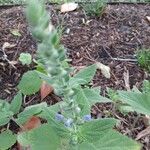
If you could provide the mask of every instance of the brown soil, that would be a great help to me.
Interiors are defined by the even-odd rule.
[[[138,48],[150,48],[150,25],[146,18],[150,13],[150,5],[109,5],[102,17],[90,17],[86,16],[83,10],[79,9],[73,12],[62,14],[58,11],[57,6],[48,6],[48,10],[51,10],[52,21],[55,26],[62,25],[64,30],[62,37],[62,42],[68,50],[68,56],[72,59],[71,64],[74,66],[82,66],[92,64],[95,60],[111,67],[111,79],[106,79],[98,70],[93,82],[93,86],[101,86],[103,95],[106,95],[106,87],[112,87],[115,89],[126,89],[124,73],[129,72],[129,84],[131,89],[135,84],[139,89],[144,79],[150,80],[150,75],[141,68],[140,68],[135,60],[135,55]],[[16,93],[17,89],[16,87],[23,73],[30,69],[34,68],[33,64],[29,66],[23,66],[19,63],[18,59],[20,52],[29,52],[34,57],[36,50],[36,45],[29,32],[22,7],[13,7],[8,9],[1,8],[0,11],[0,79],[0,99],[5,99],[10,101]],[[101,105],[103,104],[97,104],[92,111],[93,115],[97,117],[106,117],[113,116],[121,121],[121,123],[117,128],[118,131],[135,139],[138,133],[146,128],[145,117],[141,115],[137,115],[136,113],[132,113],[124,115],[117,111],[112,104]],[[1,51],[4,42],[8,42],[12,44],[16,44],[16,46],[12,48],[6,49],[5,53],[7,54],[9,60],[15,63],[15,68],[2,59],[3,55]],[[39,103],[39,94],[37,94],[27,98],[24,107],[32,104]],[[143,150],[150,150],[150,134],[141,139],[139,141],[144,144]],[[60,100],[53,94],[45,99],[51,104],[52,104]],[[10,31],[12,29],[19,29],[21,36],[19,37],[12,35]],[[117,60],[113,59],[120,58]]]

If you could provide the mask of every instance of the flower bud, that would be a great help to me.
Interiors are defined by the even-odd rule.
[[[79,144],[78,143],[78,139],[77,135],[72,135],[71,142],[73,145]]]
[[[58,113],[55,115],[55,119],[58,121],[63,121],[64,120],[64,116],[61,114]]]
[[[64,123],[66,127],[71,127],[72,123],[73,123],[73,119],[69,118],[70,119],[67,119]]]
[[[68,95],[71,96],[75,93],[74,92],[71,88],[68,92]]]
[[[77,106],[75,109],[75,110],[78,115],[81,111],[80,107]]]
[[[91,121],[92,119],[91,115],[85,115],[84,117],[83,115],[83,120],[86,121]]]
[[[60,73],[63,77],[64,76],[67,74],[67,71],[62,68]]]

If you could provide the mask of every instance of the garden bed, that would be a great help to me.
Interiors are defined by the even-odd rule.
[[[109,66],[111,69],[111,79],[106,79],[98,70],[91,86],[100,86],[102,90],[102,94],[107,97],[106,88],[109,87],[115,89],[123,89],[132,88],[135,84],[139,89],[144,79],[150,80],[150,76],[148,73],[138,66],[135,55],[138,48],[150,48],[150,23],[146,18],[150,13],[150,5],[139,5],[133,4],[127,5],[124,4],[108,5],[104,13],[101,17],[88,17],[81,8],[71,13],[61,14],[56,5],[46,7],[51,11],[52,22],[55,26],[62,25],[63,29],[62,42],[67,49],[69,58],[71,59],[71,65],[78,67],[82,67],[93,63],[97,61]],[[19,7],[11,7],[6,9],[1,7],[0,12],[0,49],[1,49],[4,43],[8,42],[16,45],[12,48],[10,48],[5,51],[9,59],[15,68],[11,65],[1,59],[3,54],[0,50],[0,100],[1,99],[7,99],[9,102],[17,92],[16,87],[23,73],[34,68],[34,64],[27,66],[23,66],[18,60],[19,55],[23,52],[29,52],[34,58],[36,51],[36,45],[30,34],[25,18],[23,9],[20,5]],[[114,109],[112,104],[101,105],[103,104],[97,104],[92,110],[92,114],[96,117],[109,117],[111,114],[121,121],[121,123],[117,128],[120,132],[129,136],[129,137],[136,138],[137,134],[146,128],[145,117],[141,115],[137,115],[136,113],[131,113],[127,115],[124,115]],[[26,98],[24,105],[25,106],[41,102],[38,93],[37,94]],[[148,135],[139,140],[144,144],[143,150],[150,150],[150,135]],[[51,104],[56,103],[60,99],[53,94],[44,99]],[[18,29],[21,35],[15,35],[11,33],[13,29]],[[129,88],[125,82],[128,77],[129,75]]]

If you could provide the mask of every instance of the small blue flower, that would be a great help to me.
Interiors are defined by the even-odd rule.
[[[58,121],[63,121],[64,120],[64,116],[61,114],[58,113],[55,115],[55,119]]]
[[[64,123],[66,127],[71,127],[72,123],[73,123],[73,119],[69,118],[70,119],[67,119]]]
[[[92,119],[91,115],[85,115],[84,117],[83,115],[83,120],[86,121],[91,121]]]

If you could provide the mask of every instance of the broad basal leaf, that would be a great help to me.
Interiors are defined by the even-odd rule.
[[[3,131],[0,135],[0,150],[6,150],[16,143],[16,135],[15,135],[9,130],[5,130],[7,131]]]
[[[84,139],[85,139],[90,142],[94,142],[100,139],[102,135],[103,137],[106,133],[107,132],[115,126],[116,122],[116,120],[114,119],[95,119],[95,120],[88,122],[84,123],[81,127],[80,130],[81,134],[81,138]]]
[[[10,120],[13,115],[13,113],[9,111],[7,112],[0,112],[0,126],[2,126],[8,123],[9,123]]]
[[[29,95],[34,94],[39,91],[42,81],[41,80],[39,77],[39,76],[36,71],[29,71],[25,73],[22,78],[18,86],[19,90],[25,95]]]
[[[32,150],[57,150],[58,146],[59,148],[60,141],[59,137],[58,137],[49,124],[45,124],[40,127],[32,130],[24,134],[25,133],[21,133],[18,137],[18,142],[23,146],[27,146],[28,143],[29,145],[30,146]]]
[[[6,124],[10,121],[11,117],[15,114],[11,111],[10,110],[10,104],[4,100],[0,100],[0,126],[2,126]]]
[[[18,93],[11,102],[10,106],[10,110],[15,114],[18,113],[21,107],[22,103],[22,94],[23,93],[19,92]]]
[[[25,108],[24,111],[19,114],[18,115],[18,119],[16,119],[16,122],[21,125],[25,123],[29,118],[33,116],[37,116],[41,114],[43,111],[44,110],[46,109],[47,105],[45,102],[42,103],[30,106]]]
[[[70,85],[74,87],[79,86],[77,85],[82,85],[86,84],[90,82],[94,76],[96,72],[97,67],[96,67],[95,63],[94,65],[89,66],[84,69],[83,69],[76,74],[75,76],[70,79]]]
[[[122,91],[118,91],[119,95],[121,99],[119,99],[125,103],[129,104],[133,109],[139,113],[146,114],[146,115],[150,115],[150,93],[142,93]]]
[[[99,135],[99,140],[97,141],[90,142],[88,139],[87,142],[85,137],[85,142],[84,142],[80,145],[78,146],[78,150],[141,150],[141,145],[136,142],[132,140],[125,136],[124,136],[117,132],[112,130],[107,130],[109,131],[103,132],[103,135],[102,133],[100,137]]]

